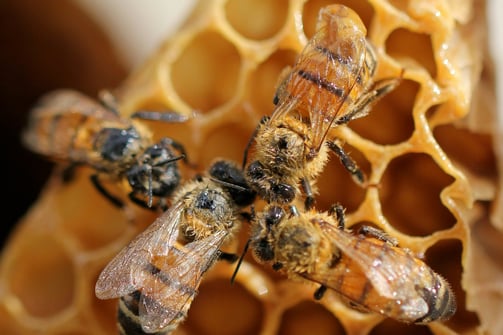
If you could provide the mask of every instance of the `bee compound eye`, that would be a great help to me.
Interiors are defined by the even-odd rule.
[[[265,221],[267,226],[270,226],[278,224],[283,218],[284,216],[284,212],[282,208],[277,206],[273,206],[269,208],[265,217]]]
[[[227,162],[223,161],[217,161],[211,166],[209,170],[209,174],[213,177],[220,180],[229,181],[229,172],[231,172],[231,168],[233,168]]]
[[[275,196],[277,201],[278,202],[286,204],[291,202],[294,200],[295,196],[295,188],[290,185],[282,183],[278,184],[276,184],[272,185],[271,189]]]
[[[145,170],[143,166],[135,165],[134,166],[130,168],[126,175],[128,181],[130,185],[133,189],[137,189],[138,187],[142,187],[144,179],[145,173],[146,175]]]
[[[247,174],[252,180],[261,179],[265,176],[264,171],[264,169],[261,163],[257,161],[253,161],[248,167],[247,170]]]

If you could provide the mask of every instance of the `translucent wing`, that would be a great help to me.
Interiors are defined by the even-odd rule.
[[[414,305],[423,306],[425,301],[416,293],[416,287],[422,286],[421,279],[423,275],[429,273],[430,269],[423,263],[418,261],[410,254],[406,251],[397,247],[393,247],[386,243],[375,239],[367,238],[358,241],[357,248],[355,245],[355,236],[345,231],[341,230],[329,223],[318,219],[316,222],[341,251],[345,256],[351,258],[361,269],[377,292],[383,297],[396,301],[400,300],[409,305]],[[351,281],[350,277],[346,276],[344,280]]]
[[[69,113],[74,113],[89,116],[98,116],[104,120],[118,118],[116,113],[106,108],[97,101],[77,91],[66,89],[61,89],[50,92],[41,97],[33,109],[33,113],[39,116],[42,115],[57,115]]]
[[[278,96],[279,102],[271,118],[270,122],[283,117],[290,112],[295,111],[305,116],[309,115],[312,137],[312,148],[319,149],[335,119],[345,112],[352,102],[351,91],[359,79],[359,75],[364,66],[366,50],[366,42],[360,21],[356,22],[352,14],[345,12],[331,12],[325,11],[320,17],[316,32],[300,55],[290,74],[278,89]]]
[[[357,81],[364,64],[366,50],[365,37],[356,30],[352,21],[340,19],[337,23],[337,29],[338,35],[334,36],[333,26],[326,25],[313,37],[306,62],[311,62],[306,66],[312,66],[321,80],[317,87],[319,91],[312,97],[312,105],[309,111],[312,135],[312,147],[319,149],[335,119],[348,111],[354,99],[350,95]],[[315,53],[319,54],[317,58],[323,57],[322,61],[316,62]]]
[[[76,91],[70,90],[58,90],[49,93],[41,98],[31,112],[28,124],[22,135],[22,139],[25,145],[33,151],[43,155],[50,156],[54,158],[66,160],[72,155],[83,160],[90,148],[79,148],[79,144],[88,142],[80,140],[88,133],[94,134],[108,125],[118,128],[128,128],[132,125],[128,119],[121,118],[113,112],[107,109],[96,101]],[[78,134],[81,129],[86,131],[81,133],[79,138]],[[92,146],[92,138],[88,141]]]
[[[196,294],[203,275],[215,262],[219,253],[219,249],[227,235],[227,231],[219,231],[203,239],[192,242],[179,249],[177,253],[173,253],[162,261],[159,266],[160,272],[151,278],[152,282],[142,290],[139,309],[140,321],[145,332],[157,332],[169,326],[174,326],[184,319],[192,301]]]
[[[151,275],[150,271],[152,260],[156,257],[168,257],[178,237],[180,219],[183,213],[184,205],[182,201],[178,201],[151,224],[146,230],[141,233],[134,239],[114,257],[101,273],[95,287],[95,293],[98,298],[103,299],[109,299],[121,297],[131,293],[145,286]]]

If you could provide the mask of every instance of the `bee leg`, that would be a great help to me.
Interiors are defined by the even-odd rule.
[[[191,167],[196,168],[195,164],[192,164],[189,162],[187,153],[183,144],[170,138],[163,138],[162,141],[167,144],[170,145],[178,151],[183,157],[182,159],[184,163]]]
[[[306,198],[304,203],[305,205],[305,209],[308,210],[312,209],[314,205],[315,201],[310,182],[307,178],[303,178],[301,179],[301,183],[304,193],[306,194]]]
[[[94,174],[90,176],[90,179],[92,183],[98,191],[114,205],[119,208],[123,209],[125,207],[123,201],[108,192],[99,179],[98,174]]]
[[[75,176],[75,172],[76,168],[81,164],[75,163],[73,163],[69,165],[65,167],[64,167],[61,173],[63,183],[68,183],[72,181]]]
[[[242,166],[243,171],[247,163],[248,152],[257,135],[259,128],[264,124],[270,119],[268,116],[263,116],[259,122],[259,123],[252,134],[244,150]]]
[[[371,104],[375,103],[379,99],[394,89],[401,81],[404,71],[402,70],[400,77],[396,78],[389,78],[380,80],[374,83],[370,90],[359,98],[352,107],[350,111],[338,119],[333,122],[337,125],[345,124],[354,119],[362,117],[368,114]]]
[[[153,205],[149,206],[148,202],[140,198],[139,199],[135,193],[136,192],[131,192],[127,195],[132,202],[141,207],[149,210],[156,211],[160,209],[163,211],[167,210],[168,208],[167,204],[161,200],[158,205]]]
[[[221,251],[220,252],[218,258],[219,260],[223,260],[229,262],[229,263],[233,263],[239,259],[239,258],[240,257],[233,253],[229,253]]]
[[[314,299],[316,300],[321,300],[327,290],[327,287],[325,285],[321,285],[314,293]]]
[[[144,120],[148,120],[165,122],[174,123],[179,123],[187,121],[188,117],[177,112],[169,110],[163,110],[162,112],[158,111],[148,110],[140,110],[129,116],[132,118],[136,118]]]
[[[345,211],[344,207],[341,204],[337,203],[331,206],[328,212],[329,215],[334,216],[334,214],[338,222],[338,228],[342,230],[345,228],[345,217],[344,213]]]
[[[398,244],[397,240],[391,237],[383,231],[379,229],[369,226],[362,226],[357,230],[358,234],[361,234],[365,236],[370,236],[380,240],[388,243],[395,247],[399,245]]]
[[[283,268],[283,264],[278,262],[277,262],[273,264],[272,267],[274,271],[277,271]]]
[[[365,180],[365,177],[363,173],[354,161],[343,149],[343,148],[333,141],[328,141],[327,144],[332,151],[338,156],[341,162],[345,168],[352,176],[355,181],[359,184],[363,184]]]

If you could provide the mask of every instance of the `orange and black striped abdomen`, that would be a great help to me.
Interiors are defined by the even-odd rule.
[[[33,151],[50,159],[75,163],[89,164],[99,170],[113,171],[128,164],[130,154],[124,147],[143,149],[144,142],[151,140],[150,135],[145,139],[136,130],[131,120],[120,117],[112,111],[86,97],[75,92],[67,91],[57,91],[43,98],[31,113],[28,126],[23,135],[23,140],[26,146]]]
[[[168,322],[163,329],[153,333],[153,334],[164,335],[175,329],[187,316],[187,310],[197,293],[196,289],[179,280],[179,278],[174,278],[151,263],[143,270],[148,277],[143,284],[144,287],[120,299],[118,313],[118,325],[121,334],[128,335],[133,335],[152,334],[142,331],[142,322],[139,315],[139,305],[143,299],[150,308],[155,307],[156,310],[162,310]],[[164,296],[159,296],[157,292],[165,292]]]
[[[153,261],[162,263],[166,270],[161,269],[153,263],[146,265],[143,270],[143,276],[142,287],[136,291],[120,299],[118,313],[118,326],[121,334],[128,335],[135,335],[152,334],[144,331],[142,327],[139,304],[143,303],[151,309],[156,311],[156,320],[163,319],[166,323],[162,329],[156,329],[153,334],[162,335],[170,333],[173,330],[187,317],[187,313],[191,303],[197,294],[198,281],[194,282],[187,282],[186,278],[178,276],[178,273],[169,273],[170,269],[177,268],[177,264],[171,264],[172,261],[160,258]],[[169,259],[173,259],[174,262],[179,262],[188,257],[183,249],[171,246]],[[185,259],[189,262],[194,260]]]
[[[131,294],[121,298],[119,301],[119,305],[117,315],[118,329],[120,335],[144,335],[149,333],[144,332],[141,326],[139,315],[139,304],[141,295],[140,291],[136,291]],[[149,334],[159,335],[164,335],[168,332],[163,330],[161,331]]]
[[[367,67],[373,64],[365,62],[367,47],[367,42],[364,36],[334,36],[328,31],[337,29],[328,24],[324,29],[319,30],[306,46],[294,68],[284,88],[286,92],[279,94],[285,97],[303,97],[297,101],[300,109],[306,110],[315,109],[319,113],[330,115],[329,119],[335,117],[337,113],[347,112],[352,103],[364,92],[371,82],[373,70]]]
[[[339,260],[333,265],[331,270],[326,270],[331,274],[320,277],[315,273],[312,278],[339,293],[352,305],[359,308],[383,314],[394,319],[409,323],[425,323],[449,318],[457,310],[454,296],[447,282],[422,261],[403,249],[393,246],[386,242],[372,238],[356,237],[352,241],[354,251],[371,257],[372,265],[365,267],[351,253],[343,252]]]

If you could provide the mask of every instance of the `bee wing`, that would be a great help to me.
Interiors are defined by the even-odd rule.
[[[416,288],[421,286],[420,278],[422,273],[430,270],[425,264],[419,265],[412,256],[406,251],[391,246],[384,242],[377,243],[375,239],[369,239],[359,240],[358,247],[352,242],[356,237],[348,232],[341,230],[327,222],[319,220],[317,222],[323,230],[342,252],[346,256],[350,258],[359,265],[375,289],[382,296],[394,300],[401,300],[410,304],[424,305],[424,300],[416,293]],[[350,274],[344,278],[346,282],[351,282]]]
[[[342,112],[348,109],[343,106],[350,106],[352,102],[350,95],[351,91],[357,82],[359,75],[363,68],[366,52],[366,38],[352,20],[333,13],[326,13],[331,18],[325,18],[319,22],[316,33],[310,40],[300,55],[298,60],[290,74],[280,86],[278,90],[279,103],[271,117],[271,121],[283,117],[294,109],[301,113],[305,110],[309,111],[310,124],[312,133],[312,147],[318,150],[326,137],[329,129]]]
[[[167,257],[172,247],[176,242],[178,235],[178,229],[181,216],[183,212],[183,202],[179,201],[154,221],[146,230],[141,233],[117,254],[108,264],[100,274],[95,287],[95,293],[98,298],[103,299],[109,299],[121,297],[131,293],[143,287],[150,276],[151,261],[154,257],[163,256]]]
[[[314,69],[315,78],[321,78],[317,85],[319,92],[313,96],[312,106],[309,113],[313,138],[313,147],[319,149],[327,135],[329,129],[337,118],[342,116],[340,112],[347,111],[352,101],[350,94],[357,81],[364,64],[366,52],[366,40],[355,28],[353,22],[348,20],[335,20],[337,27],[327,24],[321,27],[310,43],[304,67]],[[319,58],[323,57],[322,62]]]
[[[189,243],[183,248],[183,252],[172,253],[170,258],[165,258],[164,264],[159,266],[161,273],[152,278],[153,282],[148,287],[144,287],[140,298],[139,315],[143,330],[147,332],[156,332],[160,331],[169,325],[175,325],[186,317],[187,312],[201,282],[203,274],[211,267],[218,257],[219,249],[228,233],[222,230],[215,233],[203,239]]]
[[[115,120],[118,118],[114,111],[109,110],[97,101],[77,91],[66,89],[61,89],[50,92],[41,97],[33,108],[33,114],[39,117],[42,115],[50,115],[75,114],[83,116],[90,116],[94,117],[98,116],[101,118]]]
[[[30,115],[27,128],[22,132],[22,140],[25,145],[32,150],[40,154],[54,156],[57,158],[67,159],[69,154],[68,151],[72,144],[68,142],[73,140],[72,135],[85,123],[86,127],[92,127],[98,129],[105,127],[108,121],[113,122],[115,127],[129,128],[131,124],[129,120],[125,118],[120,118],[117,114],[112,111],[107,109],[96,101],[85,95],[73,90],[56,90],[41,97],[31,112]],[[61,134],[56,141],[55,137],[55,133]]]

